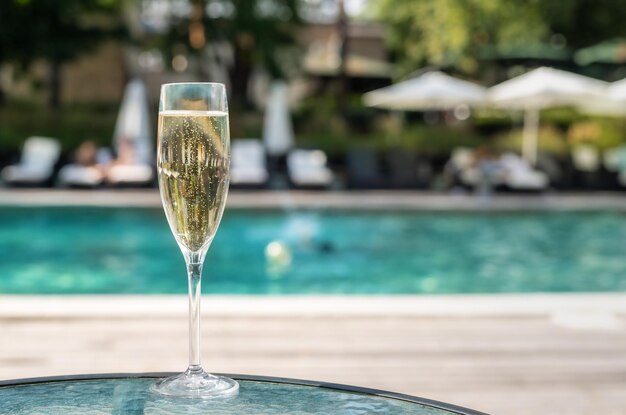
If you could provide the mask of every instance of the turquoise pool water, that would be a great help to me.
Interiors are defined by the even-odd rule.
[[[619,291],[626,291],[626,216],[618,213],[454,213],[327,211],[256,211],[231,209],[226,213],[206,261],[203,288],[207,293],[250,294],[388,294]],[[185,293],[186,279],[183,260],[168,227],[161,209],[73,208],[29,208],[0,208],[0,293],[61,294],[104,293]],[[291,261],[268,262],[265,251],[271,241],[278,241],[291,252]]]

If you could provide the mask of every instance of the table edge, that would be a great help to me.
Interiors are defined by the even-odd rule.
[[[215,373],[219,375],[230,377],[236,380],[276,383],[325,388],[346,392],[371,395],[386,398],[405,401],[444,410],[461,415],[488,415],[486,413],[463,407],[443,402],[416,396],[382,390],[329,382],[257,375]],[[0,388],[30,384],[71,381],[134,378],[157,378],[169,376],[177,373],[171,372],[147,372],[145,373],[111,373],[67,375],[4,380],[0,380]]]

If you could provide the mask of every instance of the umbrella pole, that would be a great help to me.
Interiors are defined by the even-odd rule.
[[[527,108],[525,112],[524,119],[523,139],[522,146],[522,157],[532,165],[535,165],[537,159],[538,145],[539,121],[539,108]]]

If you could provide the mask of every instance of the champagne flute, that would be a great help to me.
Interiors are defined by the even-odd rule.
[[[209,374],[201,367],[200,348],[200,324],[201,274],[205,256],[220,223],[227,195],[229,179],[230,146],[227,101],[225,85],[216,83],[175,83],[162,85],[159,108],[157,163],[160,193],[168,223],[183,254],[187,266],[189,293],[189,368],[181,374],[160,380],[151,388],[157,393],[169,396],[197,398],[209,398],[234,395],[238,390],[238,383],[231,379]]]

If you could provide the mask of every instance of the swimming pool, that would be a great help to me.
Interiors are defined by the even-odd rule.
[[[203,292],[226,294],[387,294],[626,291],[626,216],[619,213],[603,212],[483,213],[352,211],[341,210],[293,211],[228,209],[205,263]],[[187,287],[183,260],[160,209],[155,208],[3,207],[0,211],[0,294],[51,294],[116,293],[129,294],[184,293]],[[270,262],[266,256],[266,247],[272,242],[290,253]]]

